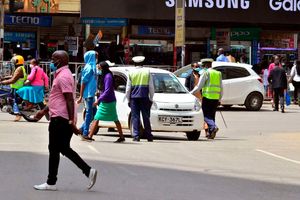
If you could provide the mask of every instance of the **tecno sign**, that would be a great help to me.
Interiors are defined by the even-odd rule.
[[[35,17],[23,16],[12,16],[14,15],[10,16],[12,24],[25,24],[38,25],[40,24],[40,20],[39,17]]]

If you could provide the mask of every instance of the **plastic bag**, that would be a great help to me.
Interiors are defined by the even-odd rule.
[[[291,98],[289,94],[288,95],[288,90],[285,94],[285,98],[286,106],[289,106],[291,103]]]

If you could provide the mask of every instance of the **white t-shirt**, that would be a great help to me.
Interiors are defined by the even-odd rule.
[[[296,69],[296,65],[294,65],[291,70],[291,72],[290,76],[293,77],[293,81],[300,82],[300,75],[298,74]]]

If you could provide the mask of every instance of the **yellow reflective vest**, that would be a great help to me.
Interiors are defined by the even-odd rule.
[[[218,100],[221,98],[222,82],[222,77],[221,72],[218,71],[213,69],[210,69],[206,72],[210,73],[208,74],[209,78],[205,85],[202,89],[202,93],[203,97],[206,97],[207,99]]]

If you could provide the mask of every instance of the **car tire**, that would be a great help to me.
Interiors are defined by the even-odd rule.
[[[247,98],[246,97],[245,105],[246,109],[250,111],[259,111],[262,106],[263,102],[263,98],[262,94],[258,93],[259,92],[256,92],[249,94]]]
[[[199,139],[200,135],[201,132],[199,131],[192,131],[190,132],[186,132],[187,139],[190,141],[195,141]]]
[[[144,133],[144,129],[141,123],[140,128],[140,134],[139,138],[141,139],[145,139],[146,138]],[[132,137],[133,139],[133,130],[132,121],[130,117],[129,124],[130,133]]]

